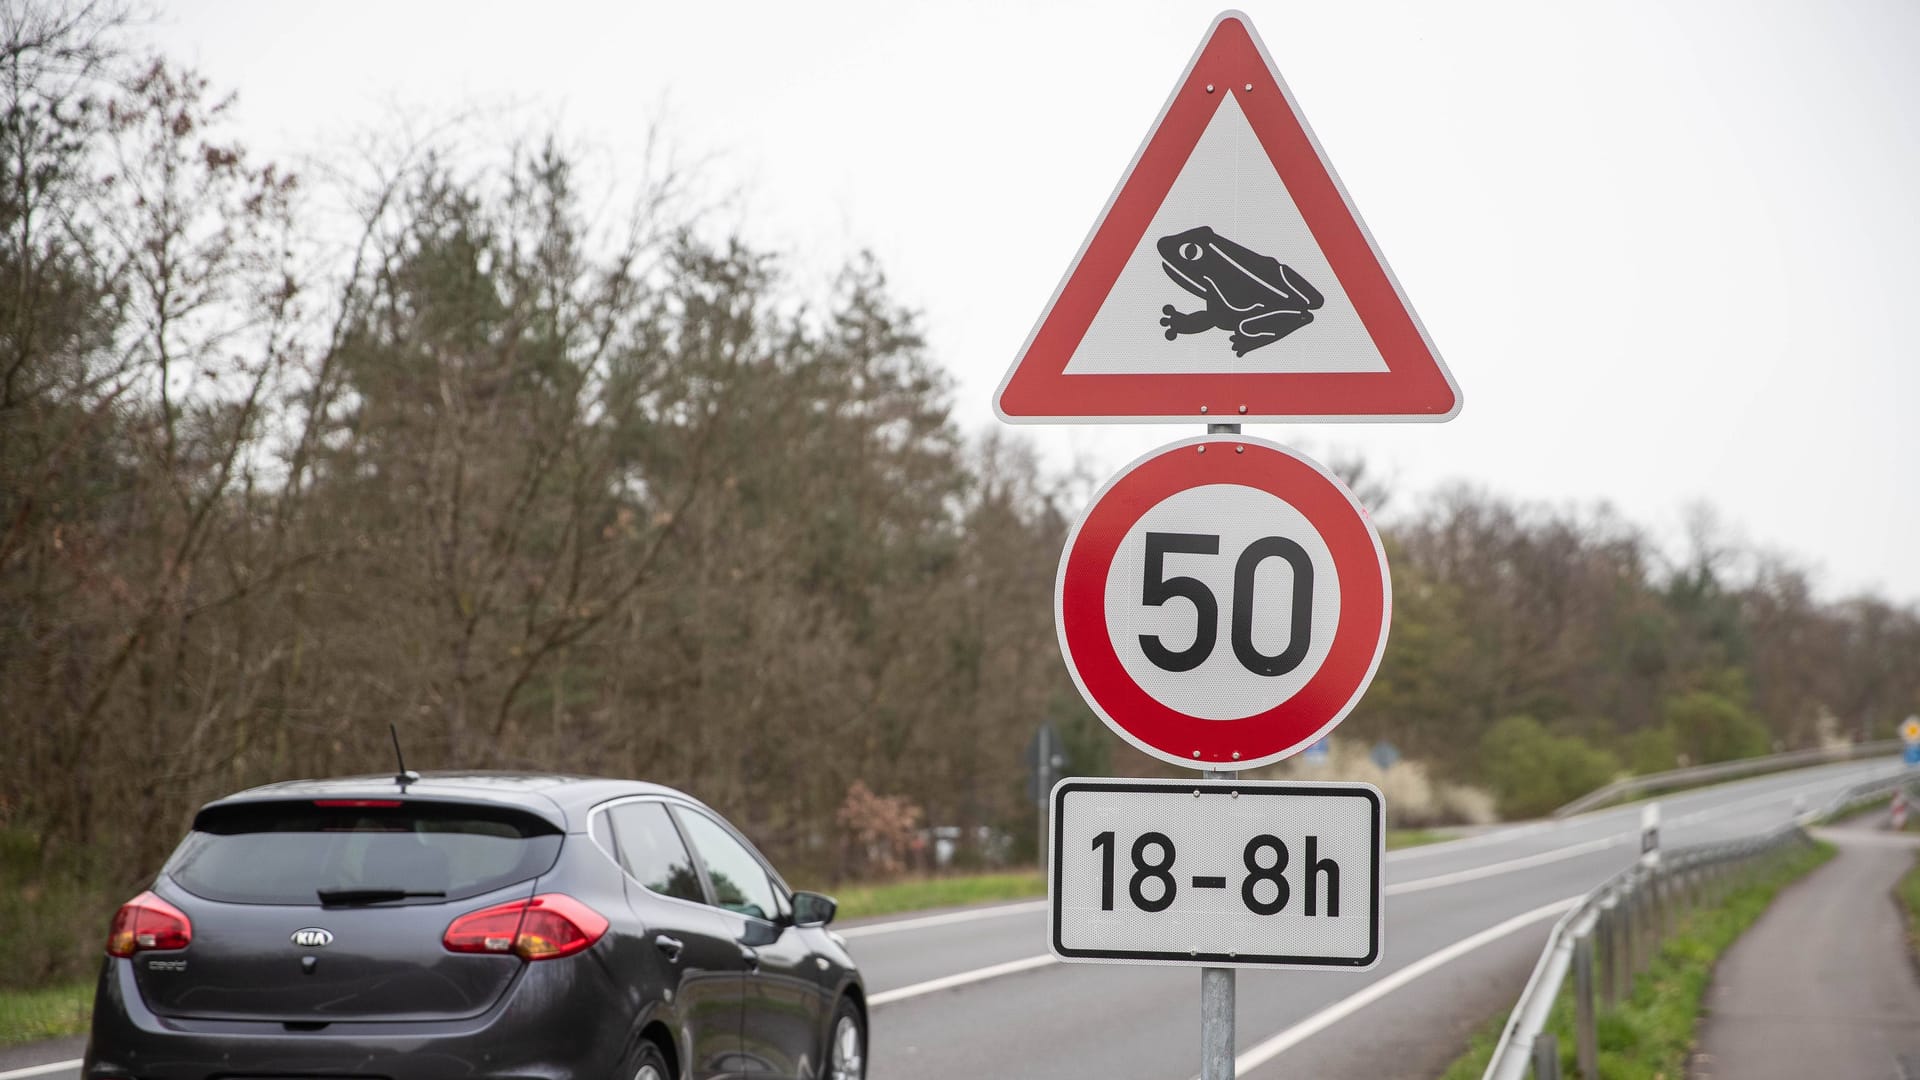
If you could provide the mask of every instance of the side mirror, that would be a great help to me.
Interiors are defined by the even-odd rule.
[[[792,896],[794,925],[802,927],[814,927],[825,926],[833,920],[837,911],[837,901],[831,897],[817,893],[805,891],[796,891]]]

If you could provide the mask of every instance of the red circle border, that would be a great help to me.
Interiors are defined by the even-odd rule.
[[[1093,501],[1067,541],[1056,580],[1055,618],[1064,660],[1087,701],[1108,725],[1144,752],[1191,767],[1239,769],[1271,763],[1302,750],[1337,725],[1358,702],[1379,664],[1389,626],[1391,585],[1384,552],[1370,518],[1343,483],[1318,464],[1280,445],[1243,437],[1207,436],[1177,443],[1149,454],[1115,476]],[[1318,670],[1296,693],[1269,710],[1237,720],[1205,720],[1166,706],[1143,690],[1122,665],[1106,628],[1105,589],[1113,558],[1128,530],[1150,509],[1180,490],[1224,482],[1271,493],[1296,508],[1320,532],[1332,556],[1341,592],[1341,610],[1330,650]]]

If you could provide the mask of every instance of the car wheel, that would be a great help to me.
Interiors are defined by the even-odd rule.
[[[865,1070],[866,1034],[858,1012],[850,1000],[842,997],[837,1007],[823,1071],[823,1080],[864,1080]]]
[[[669,1072],[667,1062],[658,1047],[651,1042],[642,1042],[625,1067],[618,1074],[625,1080],[676,1080]]]

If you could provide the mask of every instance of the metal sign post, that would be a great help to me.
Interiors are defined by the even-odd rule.
[[[1200,1004],[1201,1022],[1201,1080],[1234,1080],[1236,1069],[1235,1039],[1236,1001],[1236,969],[1224,967],[1202,967],[1201,972]],[[1232,779],[1232,774],[1224,771],[1202,770],[1201,775],[1208,779]],[[1209,430],[1224,429],[1237,433],[1239,425],[1210,425]]]
[[[1337,475],[1286,447],[1241,435],[1240,423],[1324,420],[1444,421],[1459,413],[1460,393],[1245,16],[1229,10],[1215,20],[993,399],[1005,422],[1207,423],[1207,436],[1179,441],[1136,460],[1099,491],[1068,537],[1055,583],[1054,612],[1063,660],[1093,713],[1137,750],[1201,774],[1201,781],[1061,780],[1041,816],[1054,955],[1071,962],[1172,964],[1201,967],[1202,1080],[1235,1076],[1235,969],[1249,965],[1365,970],[1380,957],[1384,803],[1367,785],[1242,783],[1233,776],[1318,746],[1357,704],[1378,668],[1390,622],[1391,580],[1372,519]],[[1043,729],[1034,777],[1045,781],[1050,737]],[[1399,755],[1384,743],[1374,753],[1385,770]]]
[[[1236,1074],[1235,1027],[1237,1006],[1235,969],[1223,967],[1202,967],[1201,972],[1200,1002],[1201,1024],[1201,1063],[1200,1080],[1234,1080]],[[1236,423],[1215,423],[1207,425],[1207,434],[1241,434],[1241,425]],[[1231,779],[1233,774],[1223,770],[1202,769],[1201,776],[1208,779]]]

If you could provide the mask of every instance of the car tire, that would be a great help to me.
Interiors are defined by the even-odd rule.
[[[821,1070],[821,1080],[864,1080],[867,1049],[866,1030],[859,1011],[849,998],[842,997],[837,1005]]]
[[[643,1040],[617,1073],[618,1080],[679,1080],[670,1072],[666,1059],[659,1048],[651,1040]]]

